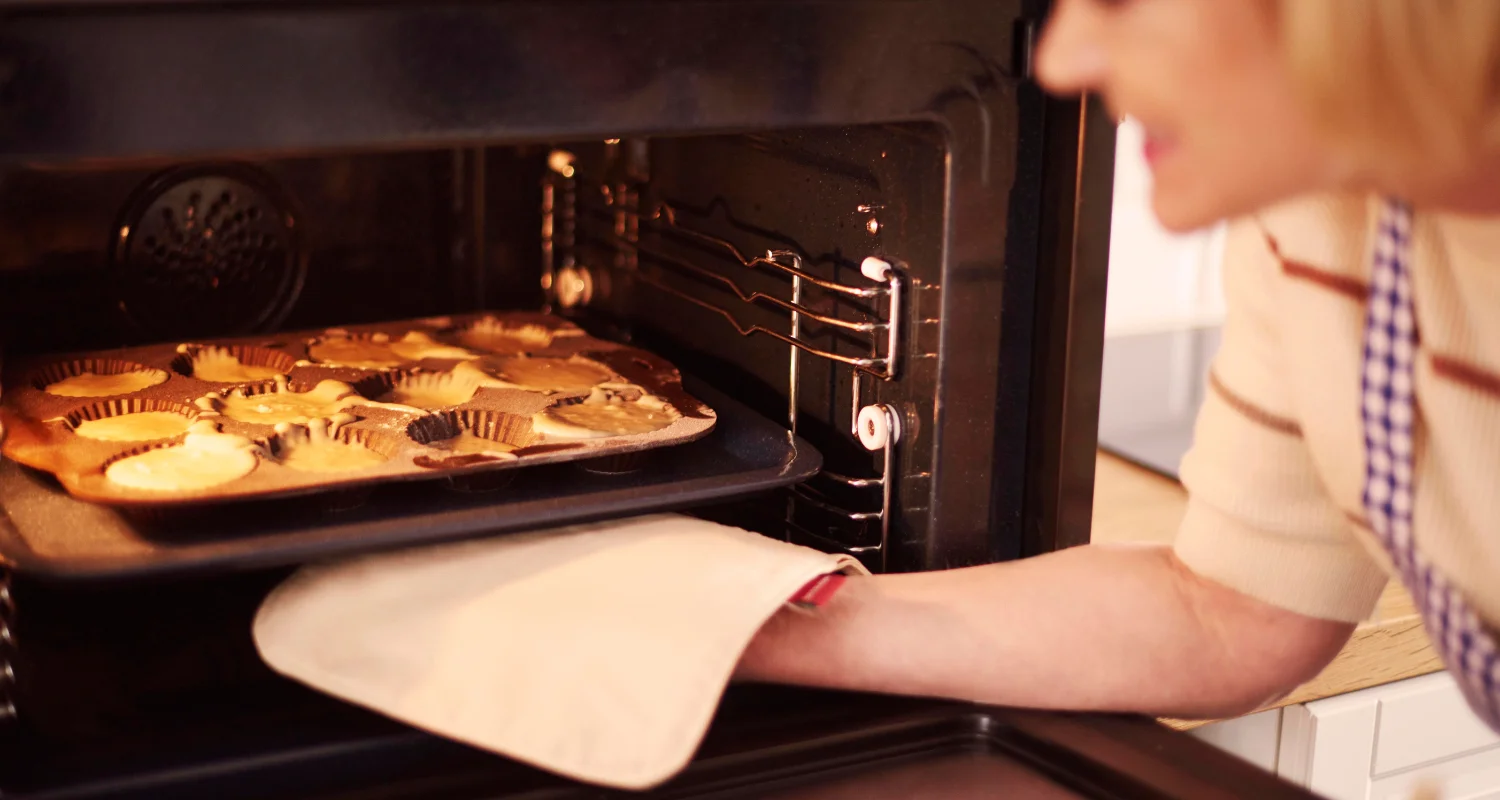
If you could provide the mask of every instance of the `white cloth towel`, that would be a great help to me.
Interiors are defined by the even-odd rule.
[[[658,515],[362,557],[304,568],[270,594],[255,617],[253,634],[263,659],[277,671],[316,688],[421,728],[583,781],[630,789],[648,788],[666,780],[690,762],[740,655],[761,625],[808,582],[825,573],[864,571],[854,559],[779,542],[753,533],[678,515]]]

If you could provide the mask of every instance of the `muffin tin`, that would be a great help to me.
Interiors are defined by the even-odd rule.
[[[461,485],[494,486],[498,473],[537,464],[596,459],[609,470],[628,469],[634,453],[698,439],[713,430],[716,413],[682,389],[680,373],[668,362],[638,349],[596,339],[562,319],[536,313],[508,312],[434,318],[290,333],[261,338],[174,343],[7,363],[0,417],[7,431],[2,452],[13,461],[51,473],[73,497],[109,505],[156,507],[276,497],[353,488],[392,481],[447,478]],[[249,474],[206,488],[182,490],[140,489],[106,478],[110,466],[152,450],[200,445],[217,436],[213,446],[253,448],[257,464]],[[582,439],[547,436],[533,430],[533,418],[559,406],[603,402],[654,410],[659,429],[643,433]],[[501,362],[510,358],[539,359],[569,375],[599,375],[595,385],[551,392],[516,387]],[[118,427],[88,424],[129,414],[148,414],[154,431],[175,434],[145,441],[120,440]],[[364,456],[347,460],[368,465],[334,471],[306,468],[326,456]],[[123,376],[131,391],[103,396],[76,396],[111,389],[94,376]],[[331,343],[312,352],[339,353],[340,364],[310,360],[309,346]],[[311,454],[308,448],[356,448],[359,452]],[[46,390],[61,383],[71,389],[66,397]],[[181,433],[170,415],[182,416]]]

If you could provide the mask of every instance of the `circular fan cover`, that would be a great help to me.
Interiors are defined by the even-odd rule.
[[[158,338],[248,334],[274,329],[290,310],[302,287],[306,266],[297,219],[287,198],[264,173],[247,167],[223,166],[175,170],[155,177],[139,190],[122,214],[113,251],[112,288],[119,308],[140,332]]]

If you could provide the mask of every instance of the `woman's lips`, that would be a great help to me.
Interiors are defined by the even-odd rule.
[[[1170,138],[1157,134],[1148,133],[1145,137],[1143,148],[1143,154],[1148,165],[1155,166],[1160,160],[1168,155],[1175,147],[1175,142]]]

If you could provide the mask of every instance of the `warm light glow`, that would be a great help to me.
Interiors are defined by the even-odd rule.
[[[549,156],[548,165],[551,170],[566,178],[572,178],[575,173],[574,165],[575,155],[565,150],[553,150]]]

